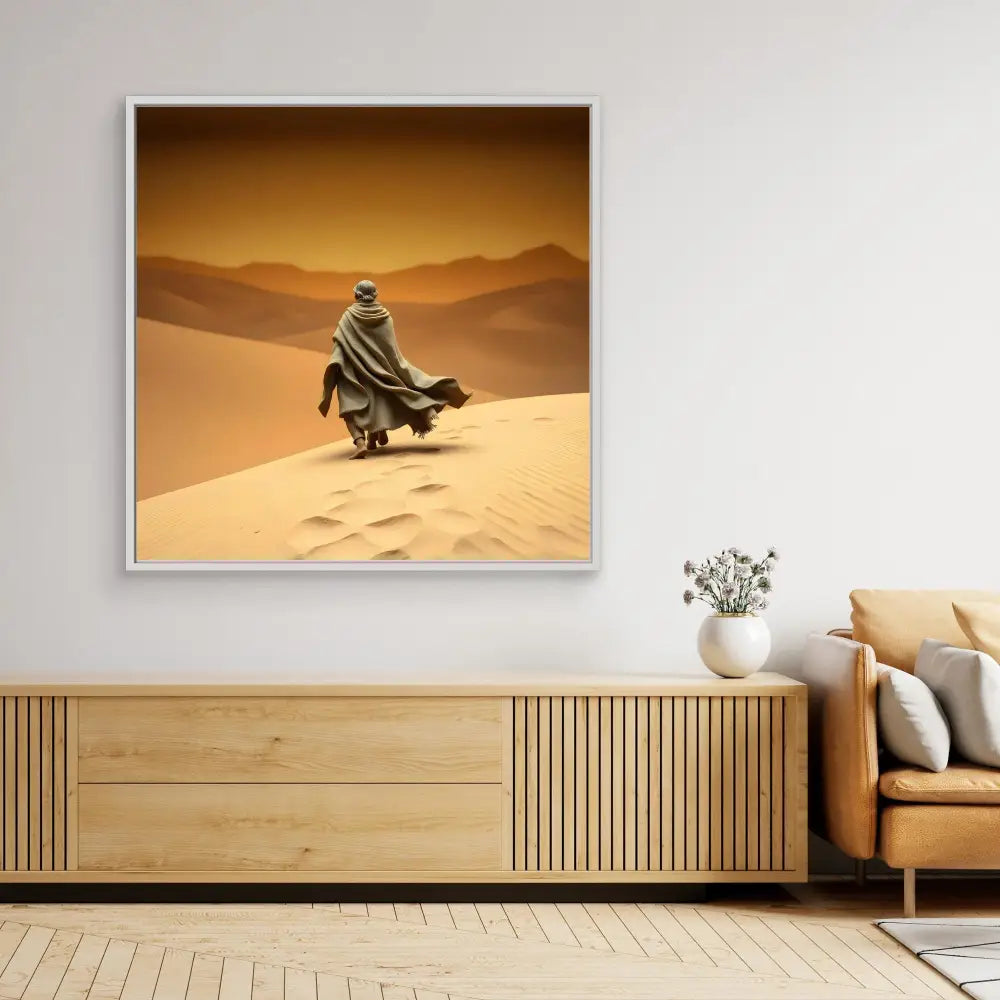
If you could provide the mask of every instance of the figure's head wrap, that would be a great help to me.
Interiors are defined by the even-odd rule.
[[[365,279],[356,284],[353,291],[355,299],[361,303],[368,304],[375,302],[378,294],[375,284],[371,280]]]

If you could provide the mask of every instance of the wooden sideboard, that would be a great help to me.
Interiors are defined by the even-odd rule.
[[[763,673],[741,681],[678,677],[529,678],[499,682],[290,685],[2,685],[2,842],[0,882],[617,882],[802,881],[806,880],[806,688],[782,676]]]

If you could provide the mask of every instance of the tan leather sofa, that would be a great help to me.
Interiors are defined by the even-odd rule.
[[[969,643],[954,619],[953,600],[1000,600],[1000,594],[964,591],[852,591],[852,629],[810,637],[801,673],[810,690],[810,827],[860,863],[877,856],[904,873],[904,915],[915,916],[917,869],[1000,869],[1000,771],[955,760],[940,774],[899,764],[881,750],[877,727],[876,702],[876,664],[880,662],[912,671],[921,640],[931,636],[968,649]]]

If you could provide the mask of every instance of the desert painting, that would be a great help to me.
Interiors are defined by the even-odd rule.
[[[591,448],[591,130],[589,106],[351,106],[141,105],[135,106],[134,361],[134,561],[136,565],[269,563],[277,567],[366,563],[587,564],[592,561]]]

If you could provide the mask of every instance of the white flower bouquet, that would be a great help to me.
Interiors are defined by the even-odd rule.
[[[775,548],[769,548],[764,558],[758,561],[738,548],[729,548],[717,555],[708,557],[704,563],[697,564],[689,560],[684,565],[684,575],[693,578],[694,590],[687,589],[682,597],[688,606],[697,600],[710,605],[717,614],[742,615],[753,615],[769,606],[767,595],[772,591],[771,575],[779,557]]]

